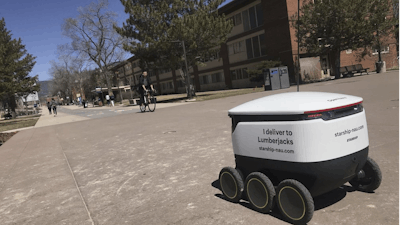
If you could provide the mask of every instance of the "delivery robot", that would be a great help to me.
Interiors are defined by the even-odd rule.
[[[313,198],[337,188],[348,182],[359,191],[372,192],[380,186],[382,176],[378,164],[368,157],[369,145],[368,134],[365,111],[362,105],[363,98],[343,94],[314,92],[290,92],[265,97],[248,102],[231,109],[228,113],[232,120],[232,141],[236,168],[226,167],[221,170],[219,176],[220,186],[225,198],[233,202],[239,202],[242,197],[246,198],[254,209],[267,214],[275,204],[285,219],[294,224],[303,224],[309,222],[313,216],[314,206]]]

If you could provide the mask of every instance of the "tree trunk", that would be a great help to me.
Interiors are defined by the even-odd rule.
[[[108,91],[108,95],[111,95],[109,96],[113,95],[113,94],[110,81],[110,76],[111,78],[110,74],[111,74],[109,70],[107,68],[104,72],[104,76],[106,80],[106,83]]]
[[[11,108],[11,112],[12,118],[16,118],[17,114],[16,116],[16,101],[14,93],[13,95],[12,93],[9,97],[9,107]]]
[[[335,50],[333,54],[334,60],[335,60],[333,66],[334,64],[334,71],[335,79],[337,79],[341,78],[340,69],[340,50],[336,50],[336,52]]]

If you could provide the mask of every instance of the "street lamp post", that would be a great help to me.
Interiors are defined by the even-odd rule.
[[[299,92],[299,87],[300,71],[300,61],[299,54],[300,48],[299,50],[300,35],[299,28],[300,30],[299,18],[300,14],[299,16],[300,9],[299,11],[300,5],[300,0],[298,0],[298,13],[297,30],[297,45],[298,49],[297,60],[297,65],[298,63],[297,68],[298,68],[297,73],[298,73],[297,76],[297,92]]]
[[[122,104],[122,100],[123,100],[120,88],[119,83],[120,82],[119,75],[119,71],[116,71],[115,73],[117,76],[117,84],[120,95],[120,104]]]

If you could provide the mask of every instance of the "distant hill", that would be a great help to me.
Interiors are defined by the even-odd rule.
[[[39,98],[48,96],[49,95],[50,97],[50,88],[52,81],[40,81],[38,82],[40,85],[41,89],[38,94],[39,96]]]

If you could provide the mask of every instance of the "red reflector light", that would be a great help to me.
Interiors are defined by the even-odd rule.
[[[357,105],[362,103],[362,101],[357,103],[356,103],[343,106],[332,108],[320,110],[312,111],[307,111],[303,113],[305,114],[321,113],[323,112],[335,110],[341,109]],[[310,118],[310,115],[309,116]]]
[[[321,114],[312,114],[307,116],[309,117],[307,118],[311,118],[320,117],[323,115]]]

